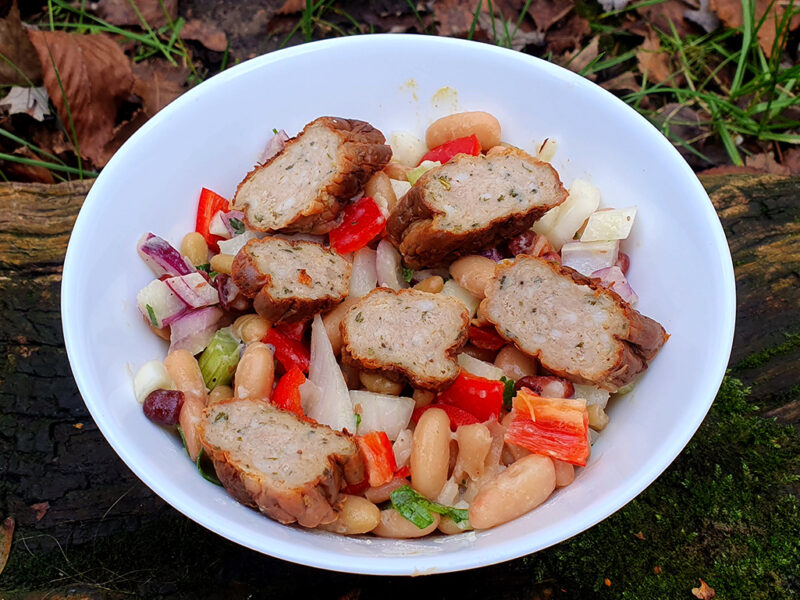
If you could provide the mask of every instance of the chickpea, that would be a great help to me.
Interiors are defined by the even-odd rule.
[[[500,144],[501,128],[499,121],[491,114],[481,111],[472,111],[453,114],[440,118],[429,126],[426,132],[426,143],[429,148],[433,148],[450,141],[471,135],[476,135],[482,148],[491,148]]]
[[[211,269],[219,273],[230,275],[231,273],[234,259],[234,255],[226,254],[217,254],[210,259],[210,265]]]
[[[426,278],[415,285],[414,289],[421,291],[432,293],[438,293],[442,291],[444,285],[444,281],[442,277],[435,275]]]
[[[537,366],[535,360],[525,354],[513,345],[507,345],[500,350],[495,359],[494,364],[504,372],[506,376],[516,381],[527,376],[535,376],[537,373]]]
[[[330,523],[318,526],[320,529],[344,535],[357,535],[366,533],[378,526],[381,518],[380,511],[376,505],[363,497],[352,495],[344,495],[340,511],[336,520]]]
[[[398,396],[404,388],[404,384],[389,379],[379,374],[361,371],[359,375],[360,382],[369,392]]]
[[[209,248],[204,238],[199,232],[190,232],[183,238],[180,249],[181,254],[187,258],[191,264],[196,266],[205,264],[209,262],[208,256]]]
[[[238,337],[246,344],[263,339],[269,331],[271,326],[270,322],[259,315],[255,314],[248,314],[237,317],[233,324],[232,328],[234,335]]]
[[[415,389],[412,397],[415,402],[415,408],[420,408],[431,404],[436,396],[436,393],[428,390],[419,389]]]

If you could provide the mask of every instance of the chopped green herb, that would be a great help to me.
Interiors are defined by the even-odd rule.
[[[420,529],[424,529],[433,523],[434,519],[431,513],[436,513],[450,518],[457,524],[468,520],[468,510],[445,506],[429,500],[417,492],[410,485],[405,485],[391,492],[390,498],[393,508],[404,517]]]
[[[294,164],[292,164],[288,166],[284,169],[287,170],[291,170],[294,166]]]
[[[421,314],[421,319],[422,321],[426,321],[427,317],[429,311],[423,311],[422,316]]]
[[[356,419],[356,427],[357,429],[360,425],[362,421],[362,418],[360,414],[356,413],[355,415]]]
[[[362,313],[360,312],[358,313],[357,313],[355,317],[355,321],[360,323],[364,321],[364,318]]]
[[[206,264],[197,265],[195,266],[197,270],[203,271],[210,274],[211,270],[210,263],[204,263]]]
[[[155,315],[153,307],[147,303],[146,307],[148,314],[149,317],[154,327],[158,328],[159,327],[158,322]]]
[[[575,347],[578,348],[583,348],[584,344],[583,342],[579,342]]]
[[[206,456],[202,447],[195,462],[197,468],[203,478],[212,483],[221,487],[222,485],[213,470],[213,466],[210,465],[208,460],[204,461],[203,460]],[[176,427],[182,441],[183,445],[187,452],[187,456],[189,453],[186,444],[185,436],[180,425]]]
[[[278,133],[278,131],[275,127],[274,129],[273,127],[272,132],[277,135]]]
[[[216,423],[222,420],[227,421],[228,417],[227,413],[221,412],[219,413],[218,413],[214,420],[215,424]]]
[[[437,178],[439,182],[445,190],[450,191],[451,189],[451,185],[448,178],[445,176],[440,176]]]
[[[412,280],[414,274],[414,270],[406,267],[402,267],[402,275],[406,282],[410,283]]]
[[[244,223],[240,220],[236,218],[230,218],[229,223],[234,230],[238,234],[243,234],[245,231],[245,227]]]
[[[512,406],[512,402],[516,392],[515,385],[515,380],[503,376],[499,379],[504,383],[503,402],[504,406],[507,410],[511,410]]]

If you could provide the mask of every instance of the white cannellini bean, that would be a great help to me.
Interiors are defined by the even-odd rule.
[[[243,399],[256,399],[267,400],[271,394],[274,380],[274,366],[273,353],[267,345],[260,342],[254,342],[249,344],[241,357],[236,370],[233,389],[236,398]]]
[[[458,455],[454,472],[458,476],[465,472],[472,480],[478,480],[484,474],[485,460],[492,443],[492,436],[485,424],[461,425],[456,432],[456,440],[458,444]]]
[[[482,148],[488,149],[500,144],[501,128],[499,121],[492,114],[482,111],[472,111],[453,114],[440,118],[430,125],[426,132],[426,145],[431,149],[447,142],[474,134],[478,139]]]
[[[432,408],[423,413],[418,422],[414,433],[410,463],[412,486],[421,494],[432,500],[436,499],[447,479],[450,456],[450,421],[448,415],[442,409]]]
[[[495,359],[494,364],[504,372],[506,376],[516,381],[527,376],[535,376],[537,373],[537,368],[535,360],[522,352],[514,346],[509,344],[501,349],[498,353]]]
[[[574,481],[575,477],[575,470],[573,465],[553,458],[553,460],[555,470],[556,484],[557,488],[565,487]]]
[[[525,514],[545,501],[554,492],[556,479],[553,461],[548,457],[532,454],[513,463],[494,479],[483,486],[469,507],[469,520],[474,529],[487,529],[509,521]]]
[[[440,515],[433,513],[433,523],[424,529],[420,529],[410,521],[406,519],[394,509],[382,510],[380,516],[380,522],[377,527],[372,530],[373,534],[380,537],[404,539],[423,537],[434,531],[438,527],[440,520]]]
[[[320,529],[343,535],[360,535],[373,530],[380,521],[380,511],[377,506],[365,498],[353,495],[344,495],[340,511],[336,520],[328,524],[320,525]]]

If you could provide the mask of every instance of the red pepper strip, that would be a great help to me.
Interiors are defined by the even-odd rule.
[[[474,326],[469,327],[469,338],[471,343],[475,346],[482,349],[496,351],[503,347],[508,343],[493,329]]]
[[[229,203],[225,198],[206,188],[202,188],[198,206],[196,221],[196,232],[200,233],[205,239],[210,249],[215,252],[219,252],[219,248],[217,242],[225,238],[209,233],[209,227],[212,219],[216,213],[220,211],[227,212],[229,209]]]
[[[293,367],[282,377],[281,377],[272,394],[271,401],[277,407],[294,413],[301,417],[305,416],[301,405],[301,397],[299,387],[307,380],[304,375],[297,367]]]
[[[427,410],[434,408],[438,408],[444,411],[450,419],[450,427],[452,431],[456,431],[459,426],[464,425],[476,424],[480,422],[475,416],[464,410],[455,406],[444,404],[431,404],[423,407],[417,408],[413,411],[411,419],[415,423],[417,423],[422,414]]]
[[[513,400],[514,417],[505,434],[505,441],[526,449],[534,453],[548,456],[578,466],[585,466],[590,453],[588,437],[588,414],[584,400],[553,398],[542,398],[522,387]]]
[[[386,219],[374,199],[370,197],[364,197],[344,208],[342,224],[329,232],[330,245],[340,254],[346,254],[363,248],[385,228]]]
[[[370,487],[377,487],[392,481],[397,468],[391,442],[385,432],[371,432],[362,436],[354,436],[363,457]]]
[[[445,404],[455,406],[464,410],[476,417],[479,422],[484,422],[493,417],[498,418],[503,405],[503,395],[505,387],[503,382],[475,376],[462,371],[450,388],[439,394],[436,401]]]
[[[277,329],[271,328],[262,340],[264,343],[272,345],[275,349],[275,357],[280,363],[287,373],[294,367],[305,373],[308,372],[310,361],[310,349],[302,342],[292,339]]]
[[[302,341],[305,335],[308,325],[311,322],[307,320],[305,321],[300,321],[293,323],[282,323],[274,326],[282,333],[293,340]]]
[[[481,146],[475,134],[469,136],[456,139],[445,143],[432,149],[424,155],[419,164],[425,161],[437,161],[443,164],[447,162],[458,154],[466,154],[475,156],[481,153]]]
[[[410,468],[408,465],[404,465],[402,468],[398,469],[395,473],[394,478],[405,478],[410,477],[411,473]]]
[[[342,489],[342,493],[349,495],[362,495],[370,487],[368,479],[365,478],[364,480],[358,483],[354,484],[350,484]]]

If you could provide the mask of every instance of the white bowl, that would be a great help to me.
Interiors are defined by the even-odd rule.
[[[382,35],[344,38],[304,45],[259,57],[224,72],[185,94],[149,121],[115,155],[92,188],[75,225],[63,270],[62,313],[65,341],[74,376],[92,416],[113,448],[144,483],[186,516],[230,540],[275,557],[331,570],[375,574],[418,574],[455,571],[496,563],[540,550],[575,535],[615,512],[647,487],[676,457],[704,418],[724,374],[732,342],[735,311],[734,277],[727,243],[713,207],[693,172],[664,137],[629,107],[599,87],[566,70],[526,55],[484,44],[424,36]],[[411,541],[343,537],[281,525],[235,502],[225,491],[201,479],[176,437],[147,421],[132,393],[131,372],[148,360],[165,356],[165,345],[144,326],[135,306],[136,292],[153,278],[135,252],[136,241],[149,230],[177,244],[193,227],[199,189],[204,186],[230,197],[259,155],[274,126],[292,134],[320,114],[367,120],[387,134],[397,129],[423,131],[434,118],[458,110],[487,110],[501,121],[504,139],[533,153],[543,138],[556,138],[559,147],[553,163],[567,186],[576,178],[587,178],[600,188],[605,206],[639,205],[634,233],[625,245],[631,256],[629,279],[640,296],[639,311],[660,321],[672,336],[632,393],[612,403],[609,425],[594,446],[588,467],[579,471],[576,481],[526,516],[489,531]]]

